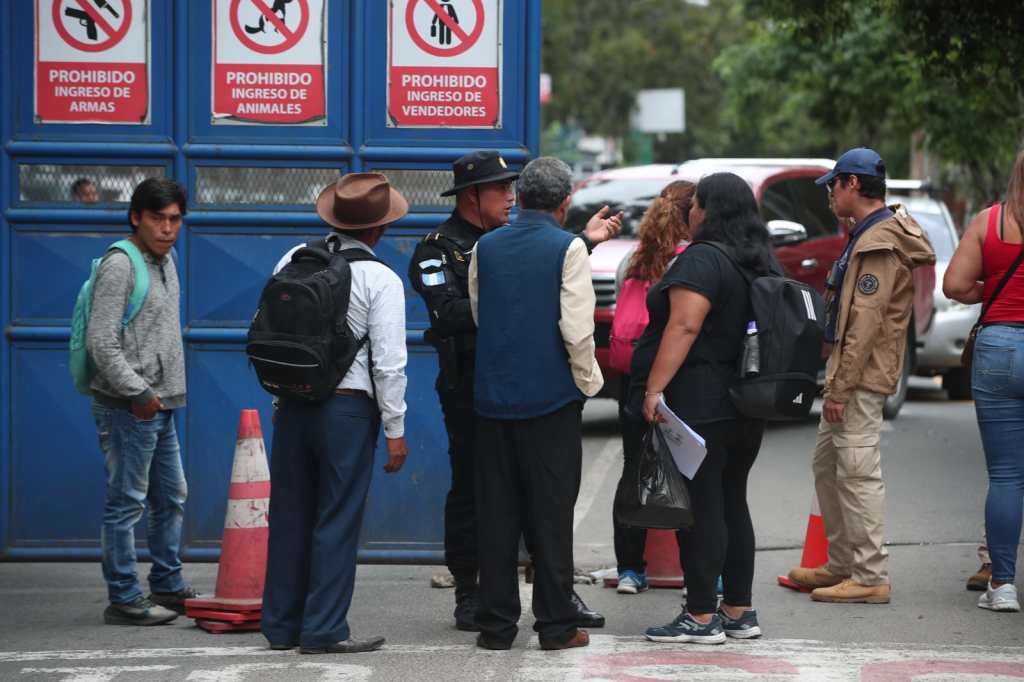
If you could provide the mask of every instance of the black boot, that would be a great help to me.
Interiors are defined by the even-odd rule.
[[[599,613],[589,608],[583,601],[576,591],[572,589],[571,598],[573,604],[577,610],[577,616],[576,623],[577,627],[596,628],[602,628],[605,624],[605,617]]]
[[[455,595],[456,605],[453,613],[457,629],[464,631],[475,632],[479,631],[475,619],[475,615],[477,604],[477,584],[475,579],[466,579],[456,578]]]

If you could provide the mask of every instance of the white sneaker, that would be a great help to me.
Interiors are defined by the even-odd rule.
[[[1006,584],[994,589],[990,582],[987,589],[980,597],[978,603],[979,608],[995,611],[1004,612],[1020,612],[1020,605],[1018,599],[1017,590],[1013,584]]]

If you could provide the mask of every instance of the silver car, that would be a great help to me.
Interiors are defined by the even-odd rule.
[[[928,235],[936,254],[935,274],[934,315],[925,333],[917,336],[916,343],[916,374],[920,376],[941,376],[943,386],[951,399],[971,399],[970,374],[960,366],[960,357],[967,337],[980,312],[980,304],[966,305],[947,298],[942,291],[943,275],[959,242],[959,237],[950,213],[944,202],[929,196],[900,196],[896,192],[920,189],[920,182],[892,180],[888,184],[890,192],[887,203],[902,203]]]

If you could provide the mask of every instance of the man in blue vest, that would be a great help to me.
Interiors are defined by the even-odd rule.
[[[573,575],[573,511],[580,484],[582,462],[581,419],[583,400],[598,393],[604,381],[594,355],[594,293],[587,250],[583,241],[562,229],[572,189],[570,168],[556,158],[542,157],[526,165],[516,183],[521,212],[510,226],[481,236],[469,269],[470,304],[478,326],[474,393],[478,440],[476,486],[478,525],[479,586],[477,615],[478,647],[508,650],[517,635],[520,612],[517,566],[519,534],[530,536],[534,565],[533,609],[541,647],[547,650],[586,646],[590,640],[585,630],[577,628],[577,611],[571,599]]]

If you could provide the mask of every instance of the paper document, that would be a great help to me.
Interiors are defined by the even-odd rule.
[[[674,461],[680,472],[688,479],[692,480],[704,460],[706,453],[705,440],[694,431],[669,408],[662,397],[656,408],[658,413],[664,417],[665,421],[657,424],[669,447]]]

